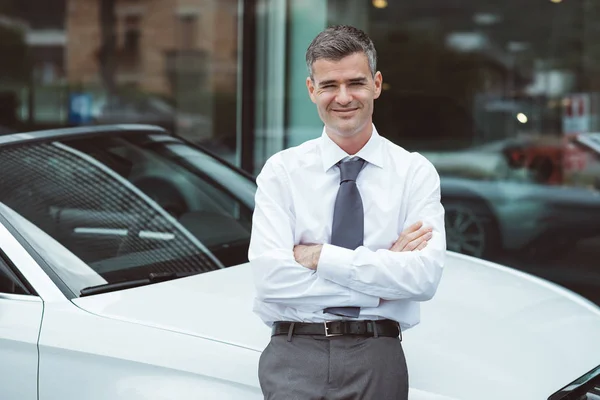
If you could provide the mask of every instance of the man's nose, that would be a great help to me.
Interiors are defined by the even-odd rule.
[[[341,86],[337,94],[336,98],[336,102],[341,105],[345,105],[349,104],[352,100],[352,96],[351,95],[345,86]]]

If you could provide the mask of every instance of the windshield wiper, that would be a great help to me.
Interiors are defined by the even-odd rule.
[[[147,278],[120,282],[109,283],[83,288],[80,292],[80,297],[82,297],[132,288],[166,281],[198,274],[199,272],[160,272],[158,273],[150,273]]]

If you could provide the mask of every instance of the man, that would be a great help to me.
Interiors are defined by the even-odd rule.
[[[321,137],[278,153],[269,159],[257,179],[258,187],[249,256],[257,290],[255,311],[273,330],[271,341],[260,358],[259,377],[265,399],[307,400],[312,399],[408,399],[408,372],[401,344],[401,332],[419,323],[419,302],[432,299],[441,277],[445,253],[444,211],[440,201],[439,177],[432,165],[421,155],[408,152],[380,136],[372,123],[373,106],[382,89],[382,74],[376,71],[376,53],[372,42],[364,32],[349,26],[327,28],[315,38],[307,50],[306,59],[310,75],[306,81],[309,94],[325,126]]]

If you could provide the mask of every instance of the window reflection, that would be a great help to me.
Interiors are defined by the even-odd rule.
[[[410,150],[422,152],[440,171],[451,249],[517,267],[565,285],[600,303],[600,273],[593,262],[600,256],[600,138],[600,51],[596,34],[600,26],[600,3],[589,1],[541,1],[524,6],[522,1],[504,0],[446,2],[439,0],[402,1],[342,0],[243,1],[239,0],[2,0],[0,10],[0,133],[89,124],[144,123],[160,125],[234,162],[241,145],[237,133],[240,128],[238,89],[248,90],[245,99],[259,98],[244,115],[254,115],[247,121],[249,137],[244,137],[255,173],[272,153],[320,135],[322,125],[306,93],[304,53],[315,33],[332,24],[351,24],[367,31],[377,45],[384,92],[376,104],[374,121],[382,135]],[[239,36],[256,33],[246,42],[251,44],[241,72]],[[253,16],[241,15],[241,9],[252,10]],[[237,78],[243,71],[248,78],[243,83]]]
[[[381,134],[409,150],[422,152],[440,172],[449,249],[507,264],[539,275],[574,289],[600,303],[600,274],[594,262],[600,254],[600,150],[597,133],[600,129],[599,87],[600,53],[591,35],[599,26],[600,5],[593,2],[539,2],[525,8],[518,1],[464,1],[459,4],[432,0],[416,2],[353,2],[366,10],[367,20],[346,13],[347,3],[329,2],[333,24],[358,24],[369,33],[377,48],[380,69],[385,81],[383,95],[376,101],[374,122]]]
[[[191,0],[187,1],[103,0],[3,0],[0,5],[0,50],[3,62],[0,68],[0,133],[90,124],[127,123],[148,123],[162,126],[196,143],[201,143],[235,162],[237,121],[238,49],[241,45],[238,41],[239,0]]]

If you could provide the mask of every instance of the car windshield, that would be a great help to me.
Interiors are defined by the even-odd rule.
[[[127,282],[146,278],[152,273],[202,273],[246,262],[250,234],[255,182],[214,157],[167,134],[128,132],[48,142],[32,142],[0,147],[0,211],[75,294],[79,294],[82,288],[97,284]]]

